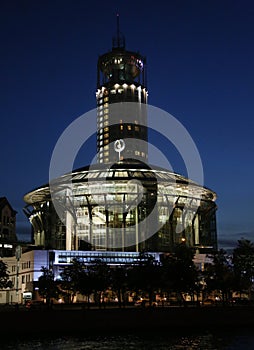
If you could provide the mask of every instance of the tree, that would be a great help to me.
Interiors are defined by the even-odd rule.
[[[74,298],[81,288],[81,280],[83,284],[84,283],[85,273],[85,268],[86,268],[84,263],[78,259],[73,259],[72,263],[69,265],[65,266],[63,270],[60,274],[61,278],[60,285],[61,283],[61,287],[67,294],[68,302],[71,303],[74,301]]]
[[[169,292],[176,292],[180,299],[185,305],[185,299],[183,295],[185,293],[189,293],[193,295],[197,288],[198,278],[198,271],[193,261],[194,255],[193,251],[183,243],[178,245],[174,248],[173,252],[165,257],[162,262],[163,268],[163,289]]]
[[[99,259],[95,259],[92,264],[87,266],[87,271],[91,285],[93,290],[95,301],[100,307],[101,305],[101,301],[105,302],[104,301],[104,294],[107,289],[110,285],[110,269],[108,265],[106,263]]]
[[[252,283],[254,275],[254,244],[248,240],[242,239],[238,241],[238,246],[234,249],[233,254],[233,259],[232,259],[235,275],[236,288],[240,293],[244,290],[249,290],[250,295]]]
[[[149,299],[149,305],[151,308],[153,301],[156,290],[157,292],[160,288],[160,271],[161,267],[154,258],[153,256],[148,253],[140,253],[138,265],[132,267],[129,271],[129,282],[131,287],[137,292],[147,294]]]
[[[54,279],[54,275],[52,270],[51,270],[46,267],[41,267],[41,270],[42,274],[39,278],[38,280],[38,284],[39,292],[40,296],[46,299],[46,304],[49,306],[52,298],[58,298],[60,292],[57,283]]]
[[[126,291],[128,287],[128,271],[126,268],[119,266],[120,267],[112,268],[110,271],[110,284],[113,291],[116,292],[118,301],[119,308],[121,308],[125,298],[124,298]]]
[[[223,304],[227,301],[233,288],[234,284],[234,276],[232,267],[228,258],[225,250],[221,249],[212,255],[213,262],[205,265],[204,278],[205,276],[206,287],[208,292],[219,290],[221,291]]]
[[[9,279],[9,273],[7,269],[8,269],[7,264],[0,260],[0,288],[3,289],[7,288],[11,288],[13,287],[13,283]]]

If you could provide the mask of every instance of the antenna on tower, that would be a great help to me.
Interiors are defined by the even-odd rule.
[[[124,35],[120,32],[120,27],[119,14],[118,12],[116,16],[117,24],[117,28],[116,37],[113,37],[112,44],[113,48],[125,48],[125,39]]]

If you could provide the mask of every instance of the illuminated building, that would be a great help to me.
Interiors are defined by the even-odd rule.
[[[17,242],[16,231],[16,216],[17,212],[12,208],[6,197],[0,197],[0,257],[10,256],[13,255],[14,249]]]
[[[148,95],[146,87],[146,60],[143,56],[136,52],[128,51],[125,48],[125,38],[120,34],[118,21],[117,26],[117,34],[113,41],[113,46],[111,51],[99,57],[97,68],[97,89],[96,93],[97,107],[97,159],[98,163],[114,162],[118,161],[117,155],[113,148],[115,140],[124,139],[126,143],[126,147],[121,154],[121,159],[132,158],[142,160],[147,160],[147,145],[145,142],[141,144],[137,140],[142,140],[147,141],[147,121],[146,114],[140,111],[138,107],[139,103],[146,104]],[[132,113],[127,109],[120,115],[110,108],[113,103],[119,103],[122,102],[135,102],[137,107]]]
[[[97,165],[89,166],[75,170],[70,174],[64,175],[55,180],[57,187],[55,194],[64,209],[59,216],[52,202],[49,184],[42,186],[26,194],[24,198],[26,203],[25,212],[33,227],[34,245],[49,250],[84,251],[111,251],[134,252],[146,251],[153,252],[170,252],[174,246],[182,242],[193,248],[197,252],[207,252],[217,248],[215,193],[180,175],[158,167],[150,167],[144,162],[148,159],[147,148],[147,122],[145,113],[139,113],[139,107],[135,113],[120,115],[114,112],[111,107],[118,102],[135,102],[135,106],[144,106],[147,102],[147,95],[145,71],[145,58],[138,53],[125,50],[125,40],[120,34],[118,25],[117,35],[113,42],[113,47],[111,51],[99,57],[96,99],[97,99]],[[152,221],[157,228],[153,235],[147,235],[151,221],[145,226],[146,218],[153,214]],[[71,197],[65,184],[71,176],[73,187]],[[118,154],[115,149],[116,143],[124,140],[125,145]],[[105,173],[105,164],[110,165]],[[134,202],[139,204],[133,206]]]

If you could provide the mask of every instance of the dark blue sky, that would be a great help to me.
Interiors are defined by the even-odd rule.
[[[2,0],[0,7],[0,40],[1,44],[0,69],[1,161],[0,184],[0,196],[6,196],[17,211],[17,234],[30,233],[30,226],[22,212],[24,194],[48,181],[48,171],[51,154],[57,140],[66,127],[79,116],[95,107],[96,69],[98,55],[111,50],[111,39],[115,31],[115,15],[120,12],[121,31],[125,34],[127,50],[138,50],[147,57],[149,103],[165,110],[175,116],[187,129],[198,147],[203,163],[206,186],[218,193],[218,240],[225,248],[242,236],[254,240],[254,189],[253,185],[254,163],[254,120],[254,6],[252,1],[195,1],[183,0],[167,1],[159,0],[151,2],[111,1],[68,1]],[[85,165],[91,159],[77,159],[77,166]],[[170,161],[174,162],[174,155],[165,149]],[[174,170],[181,173],[183,169],[175,163]]]

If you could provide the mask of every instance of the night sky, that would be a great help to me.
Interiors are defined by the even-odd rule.
[[[1,45],[0,70],[1,159],[0,186],[0,196],[6,196],[13,207],[17,212],[17,233],[22,239],[30,235],[30,225],[23,213],[23,195],[33,189],[48,182],[48,171],[52,152],[58,139],[67,126],[79,116],[95,107],[96,75],[98,56],[110,50],[112,37],[116,30],[116,13],[120,13],[120,27],[125,36],[127,49],[139,52],[147,57],[149,104],[162,108],[178,119],[187,129],[198,147],[204,167],[205,186],[215,191],[218,195],[217,204],[218,235],[220,247],[229,248],[242,237],[254,240],[254,188],[253,184],[254,164],[253,158],[254,150],[254,6],[252,1],[212,1],[208,0],[141,1],[29,0],[2,0],[0,7],[0,41]],[[164,140],[160,140],[160,146],[177,172],[184,173],[182,166]],[[91,140],[89,148],[79,155],[75,163],[77,167],[88,164],[95,149],[95,140]]]

